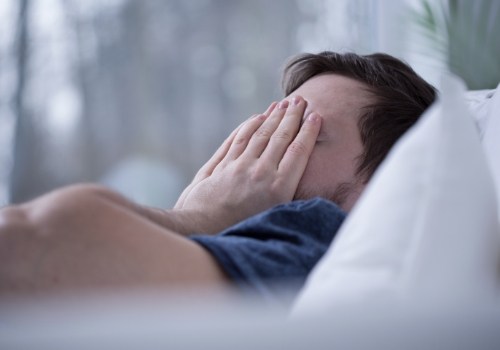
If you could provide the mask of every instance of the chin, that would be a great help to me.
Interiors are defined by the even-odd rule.
[[[299,185],[294,197],[294,200],[304,200],[311,199],[315,197],[319,197],[324,198],[331,201],[335,203],[343,210],[347,212],[350,211],[359,197],[361,192],[358,187],[354,184],[349,182],[345,182],[339,184],[333,188],[323,189],[308,189],[304,187]]]

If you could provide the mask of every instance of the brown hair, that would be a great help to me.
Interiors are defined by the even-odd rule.
[[[338,53],[326,51],[318,54],[302,54],[292,59],[285,67],[283,76],[282,85],[285,95],[289,95],[306,81],[314,76],[327,73],[336,74],[351,78],[365,84],[368,91],[375,97],[375,102],[364,107],[358,121],[358,125],[364,150],[359,160],[357,175],[362,177],[365,182],[371,177],[398,138],[417,121],[420,116],[434,100],[436,95],[436,89],[419,76],[412,68],[398,59],[386,54],[378,53],[363,56],[352,53]]]

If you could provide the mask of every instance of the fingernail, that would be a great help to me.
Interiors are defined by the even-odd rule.
[[[283,100],[283,102],[282,100],[278,106],[279,109],[285,109],[287,108],[289,104],[288,100]]]
[[[300,102],[301,100],[300,96],[294,96],[292,99],[292,104],[293,106],[297,106]]]
[[[319,120],[320,116],[316,112],[312,112],[308,115],[307,120],[311,122],[315,122]]]
[[[275,108],[278,104],[278,102],[274,101],[273,101],[268,108],[268,110],[271,110]]]

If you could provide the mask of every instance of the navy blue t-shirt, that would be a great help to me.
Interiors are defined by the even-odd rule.
[[[268,300],[275,300],[282,291],[282,287],[286,286],[288,293],[296,293],[303,284],[308,274],[325,252],[336,234],[346,215],[335,203],[321,198],[315,198],[310,200],[302,200],[280,205],[249,218],[235,225],[216,235],[194,235],[190,238],[200,244],[212,254],[225,272],[236,284],[261,296]]]

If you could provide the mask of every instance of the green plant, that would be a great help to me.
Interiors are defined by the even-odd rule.
[[[500,33],[500,2],[496,0],[478,0],[474,1],[460,0],[447,0],[432,2],[428,0],[422,0],[421,10],[413,13],[416,23],[427,44],[427,49],[436,56],[444,57],[449,70],[462,78],[470,89],[482,89],[495,88],[500,81],[500,41],[498,37]]]

